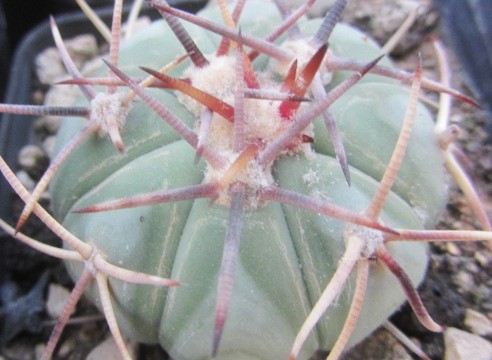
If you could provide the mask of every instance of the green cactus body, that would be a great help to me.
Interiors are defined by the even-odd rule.
[[[83,143],[64,166],[52,185],[55,214],[71,232],[93,244],[116,265],[178,280],[186,285],[168,289],[110,281],[119,324],[132,339],[144,342],[159,342],[176,359],[204,359],[210,357],[213,329],[215,298],[229,207],[204,199],[91,214],[73,214],[73,210],[111,199],[163,189],[171,189],[204,182],[205,161],[193,164],[195,151],[142,102],[137,101],[130,113],[122,135],[126,148],[126,154],[118,153],[107,138],[95,137]],[[218,357],[222,359],[286,359],[296,333],[333,274],[345,247],[343,238],[344,222],[274,202],[269,202],[245,209],[236,282]],[[351,169],[352,185],[348,187],[331,148],[322,120],[315,122],[313,151],[279,156],[271,168],[272,179],[278,186],[318,198],[323,198],[355,211],[364,211],[370,202],[396,142],[408,100],[408,91],[398,83],[369,75],[332,106],[342,133]],[[399,177],[381,215],[381,222],[395,228],[420,228],[432,226],[445,203],[444,178],[441,159],[434,140],[432,119],[427,111],[419,105],[411,142]],[[122,45],[119,68],[128,74],[141,75],[137,66],[159,67],[184,53],[165,23],[160,20]],[[403,303],[404,296],[396,281],[386,269],[374,264],[371,268],[369,285],[363,311],[351,343],[356,343],[375,329]],[[318,326],[305,345],[300,358],[307,359],[316,349],[330,349],[340,331],[347,313],[351,286],[338,298],[338,304]],[[363,34],[345,25],[338,25],[330,41],[330,47],[336,55],[370,61],[379,54],[379,49]],[[268,3],[249,1],[239,23],[244,33],[263,36],[279,21],[276,9]],[[395,243],[389,246],[391,252],[416,284],[423,278],[427,263],[426,246],[418,244]],[[151,93],[192,128],[196,118],[171,92],[153,89]],[[220,39],[189,25],[190,34],[205,54],[214,52]],[[75,119],[66,119],[58,139],[60,146],[81,129],[83,123]],[[319,26],[320,20],[310,20],[299,24],[308,39]],[[269,72],[265,56],[255,63],[256,72]],[[200,14],[212,19],[220,18],[218,9],[209,9]],[[345,77],[347,73],[337,73],[328,88]],[[67,264],[74,277],[81,269],[75,264]],[[180,77],[187,65],[175,69],[170,75]]]

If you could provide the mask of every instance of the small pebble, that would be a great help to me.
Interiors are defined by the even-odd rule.
[[[484,336],[492,334],[492,323],[487,316],[481,313],[471,309],[466,309],[465,318],[464,323],[470,330],[473,334]]]
[[[87,356],[86,360],[106,360],[108,359],[121,360],[122,358],[114,341],[113,337],[108,337],[102,342],[93,349]],[[132,358],[134,358],[137,350],[135,344],[130,344],[126,343],[127,348],[131,355],[133,354]]]
[[[32,95],[32,97],[33,103],[38,105],[43,104],[44,100],[44,92],[40,90],[35,90]]]
[[[462,254],[461,250],[460,249],[456,244],[452,242],[448,242],[446,245],[447,251],[449,253],[452,255],[457,256],[461,256]]]
[[[74,337],[70,337],[66,339],[66,340],[62,342],[57,354],[59,358],[66,358],[73,350],[75,348],[77,339]]]
[[[479,252],[475,252],[474,257],[477,262],[483,267],[487,267],[490,262],[490,255],[488,255],[485,253]]]
[[[480,269],[478,265],[474,262],[470,261],[465,263],[465,268],[468,272],[473,274],[474,273],[479,273]]]
[[[63,312],[64,307],[69,298],[70,294],[68,290],[61,286],[56,284],[49,284],[48,295],[46,303],[46,307],[47,311],[51,318],[56,319],[60,317]]]
[[[25,145],[21,150],[18,156],[18,163],[23,170],[32,178],[36,180],[40,178],[48,166],[49,164],[49,159],[45,151],[40,147],[36,145]]]
[[[460,271],[453,275],[453,279],[454,283],[458,286],[460,292],[470,292],[474,289],[475,285],[473,276],[469,273],[464,271]]]
[[[21,170],[16,173],[17,178],[18,178],[21,183],[28,191],[32,191],[35,187],[36,183],[25,171]]]
[[[62,77],[66,74],[66,70],[61,61],[60,57],[56,48],[47,48],[36,57],[35,62],[36,75],[40,82],[47,85],[52,84]]]
[[[46,49],[36,57],[35,62],[36,74],[41,83],[48,85],[50,85],[66,77],[67,72],[63,64],[57,49],[54,47]],[[64,41],[65,45],[72,60],[78,68],[88,59],[94,57],[98,52],[97,42],[94,36],[89,34],[84,34],[68,40]]]
[[[465,331],[454,328],[447,328],[444,334],[445,350],[445,360],[488,360],[492,359],[492,343],[484,339],[477,335],[472,334]]]
[[[65,86],[52,87],[46,92],[45,98],[44,105],[51,106],[66,106],[74,103],[76,99],[80,96],[81,92],[76,86],[69,85]]]
[[[41,360],[42,358],[43,353],[46,347],[46,345],[42,343],[36,345],[34,350],[35,358],[37,360]]]
[[[50,157],[53,155],[56,145],[56,137],[54,134],[53,136],[49,136],[43,141],[42,146],[44,150]]]
[[[75,37],[66,41],[65,42],[67,50],[75,64],[80,69],[83,63],[90,59],[94,58],[98,52],[98,48],[97,41],[94,35],[90,34],[84,34]]]

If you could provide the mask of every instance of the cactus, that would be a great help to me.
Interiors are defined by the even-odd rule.
[[[83,79],[72,66],[71,74],[90,100],[89,108],[70,107],[61,112],[90,119],[66,118],[58,138],[58,153],[42,186],[51,182],[54,215],[61,227],[18,184],[4,164],[1,170],[28,204],[16,231],[32,209],[66,242],[67,267],[77,283],[71,298],[76,301],[87,285],[89,295],[104,312],[123,356],[128,357],[119,330],[138,342],[159,342],[176,359],[215,358],[222,359],[308,359],[317,349],[331,350],[331,359],[372,332],[408,298],[420,321],[433,332],[443,330],[426,312],[412,284],[418,284],[424,276],[428,260],[424,240],[491,240],[491,232],[442,232],[432,230],[446,202],[444,165],[448,155],[445,143],[436,141],[432,116],[417,100],[423,86],[468,100],[454,91],[423,78],[420,64],[414,74],[399,73],[371,40],[350,26],[339,24],[332,30],[346,1],[339,1],[325,20],[296,20],[314,1],[291,14],[279,3],[281,17],[275,5],[252,0],[231,15],[225,6],[207,9],[196,18],[171,8],[163,0],[151,3],[165,18],[118,46],[118,23],[113,25],[112,53],[96,79]],[[290,38],[271,43],[262,40],[282,21],[291,25]],[[50,357],[66,318],[59,322],[45,354]],[[146,89],[138,83],[144,71],[153,75],[153,88]],[[97,94],[89,84],[107,85],[108,91]],[[222,18],[229,27],[199,21]],[[201,27],[182,25],[177,18],[198,22]],[[190,59],[175,61],[184,46]],[[174,63],[166,74],[157,71],[163,64]],[[127,87],[142,100],[132,103]],[[411,83],[411,92],[397,80]],[[339,304],[322,315],[335,300]],[[116,2],[115,15],[120,11],[121,1]],[[15,111],[5,104],[1,111]],[[57,44],[63,54],[63,42]]]

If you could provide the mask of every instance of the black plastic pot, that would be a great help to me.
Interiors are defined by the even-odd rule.
[[[54,15],[63,13],[80,11],[76,1],[68,0],[47,0],[43,1],[35,0],[0,0],[0,6],[3,6],[7,25],[10,44],[11,49],[14,49],[20,40],[33,28],[38,24],[44,21],[50,14]],[[113,0],[88,0],[89,5],[93,8],[109,7],[113,2]]]
[[[454,50],[463,67],[468,85],[479,100],[484,109],[488,112],[488,122],[487,129],[489,134],[489,138],[492,137],[492,21],[492,1],[488,0],[433,0],[439,9],[446,38]]]
[[[7,71],[9,67],[10,51],[9,43],[7,33],[7,24],[2,5],[0,2],[0,100],[3,99],[6,84],[7,80]]]

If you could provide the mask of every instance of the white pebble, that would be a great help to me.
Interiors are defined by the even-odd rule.
[[[47,311],[51,318],[57,319],[61,316],[64,307],[70,295],[70,292],[62,286],[55,284],[50,284],[49,286],[47,299],[46,306]]]
[[[31,192],[34,188],[36,184],[35,182],[25,171],[21,170],[16,173],[17,178],[18,178],[21,183],[27,190]]]
[[[466,309],[465,318],[464,322],[466,326],[470,329],[472,333],[483,336],[492,334],[492,323],[489,318],[485,315],[481,313],[471,309]]]
[[[121,360],[122,358],[114,341],[113,337],[109,337],[95,347],[87,356],[86,360],[106,360],[108,359]],[[132,344],[128,344],[128,341],[126,344],[127,348],[134,359],[136,352],[136,345]]]
[[[454,328],[448,328],[445,332],[444,336],[445,346],[445,360],[488,360],[492,359],[492,344],[486,340],[477,335],[472,334],[465,331]]]

